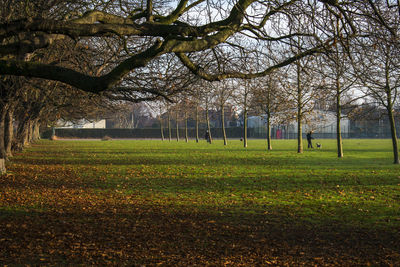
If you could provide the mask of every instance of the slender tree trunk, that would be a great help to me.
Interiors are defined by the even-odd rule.
[[[271,135],[270,115],[270,111],[268,107],[267,112],[267,148],[268,150],[272,150]]]
[[[298,137],[297,135],[298,143],[298,147],[297,152],[299,153],[303,153],[303,149],[302,130],[302,104],[301,106],[302,98],[302,94],[300,72],[300,64],[297,60],[297,117]]]
[[[167,113],[168,127],[168,136],[170,143],[172,138],[171,123],[170,112],[169,109]]]
[[[196,119],[196,126],[195,124],[196,130],[195,128],[196,134],[196,143],[200,142],[199,141],[199,116],[198,105],[196,105],[196,115],[195,113]]]
[[[187,114],[185,111],[185,140],[187,144],[189,140],[188,135],[188,121]]]
[[[393,109],[392,92],[392,88],[390,87],[389,68],[389,54],[386,55],[385,70],[385,74],[386,84],[385,88],[387,103],[386,107],[388,112],[388,117],[390,125],[391,130],[392,146],[393,148],[394,164],[399,164],[398,142],[393,111]]]
[[[302,130],[302,126],[301,117],[302,116],[298,117],[297,125],[298,129],[298,137],[297,135],[298,143],[298,148],[297,152],[299,153],[303,153],[303,145]]]
[[[178,143],[179,141],[179,129],[178,116],[178,112],[176,112],[176,139]]]
[[[209,134],[209,142],[211,145],[213,138],[212,140],[211,130],[210,123],[209,114],[208,105],[208,101],[206,101],[206,115],[207,127]]]
[[[165,138],[164,137],[164,132],[162,120],[161,115],[160,116],[160,129],[161,139],[163,142]]]
[[[399,156],[397,135],[396,131],[395,122],[392,105],[392,102],[390,98],[389,97],[388,102],[390,101],[389,105],[387,106],[388,116],[390,124],[391,134],[393,151],[394,159],[394,164],[399,164]]]
[[[221,116],[222,132],[224,143],[224,145],[227,145],[227,139],[226,135],[225,122],[224,107],[224,105],[221,105]]]
[[[5,134],[4,138],[6,154],[7,157],[12,157],[12,146],[14,130],[13,127],[13,119],[14,109],[10,107],[7,111],[7,113],[5,119]]]
[[[247,130],[248,124],[247,126],[248,122],[247,113],[247,109],[245,108],[244,112],[243,116],[244,114],[244,121],[243,134],[244,138],[243,136],[243,142],[244,148],[247,148]]]
[[[341,70],[342,66],[340,66],[339,61],[340,56],[339,53],[339,48],[338,50],[336,46],[335,56],[336,56],[335,64],[336,72],[336,126],[337,148],[337,154],[339,158],[343,158],[344,157],[343,152],[343,145],[341,131],[341,86],[339,77],[340,77]],[[337,35],[340,35],[341,30],[339,26],[339,20],[340,19],[336,20],[336,31]]]
[[[336,118],[337,124],[336,122],[337,141],[337,154],[339,158],[343,158],[344,154],[343,156],[342,138],[341,131],[341,115],[340,90],[340,82],[338,78],[336,81]]]

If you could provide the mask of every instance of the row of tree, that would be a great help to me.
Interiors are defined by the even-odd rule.
[[[347,96],[353,94],[351,102],[366,96],[378,100],[386,108],[392,131],[394,163],[399,163],[394,116],[399,80],[399,35],[400,3],[395,1],[279,0],[262,1],[254,0],[208,1],[152,1],[44,0],[28,1],[4,0],[0,8],[0,78],[1,82],[0,123],[0,161],[6,160],[11,121],[18,126],[12,142],[17,150],[34,138],[38,123],[49,125],[68,113],[70,117],[91,117],[100,108],[111,108],[123,101],[150,101],[163,99],[170,103],[203,98],[207,111],[212,98],[218,100],[222,108],[230,97],[243,104],[240,109],[246,117],[248,103],[258,101],[261,109],[268,114],[277,112],[278,107],[295,106],[299,131],[308,109],[328,96],[336,100],[338,157],[343,156],[340,128],[341,110]],[[298,153],[302,152],[302,133],[298,134]],[[234,94],[232,88],[240,88]],[[199,78],[209,82],[199,82]]]
[[[271,118],[274,118],[276,124],[296,120],[298,130],[298,153],[303,153],[302,131],[302,125],[305,121],[309,125],[314,109],[332,110],[336,112],[337,151],[339,157],[343,157],[343,150],[341,132],[341,119],[345,116],[352,116],[358,112],[357,108],[361,101],[365,103],[370,102],[377,103],[386,109],[393,142],[394,162],[398,162],[397,138],[395,120],[395,113],[400,111],[398,104],[400,97],[397,93],[398,87],[396,78],[400,77],[400,71],[396,66],[398,58],[391,54],[385,57],[385,53],[376,45],[374,55],[369,55],[367,48],[349,56],[338,44],[319,57],[309,57],[303,60],[299,60],[291,66],[284,67],[271,73],[265,77],[248,80],[228,79],[221,82],[208,83],[203,81],[193,84],[192,89],[177,97],[172,108],[178,117],[179,111],[186,122],[190,115],[197,122],[199,118],[199,109],[206,111],[205,117],[208,125],[210,104],[219,110],[221,117],[221,128],[225,146],[227,142],[225,128],[224,111],[227,104],[236,106],[243,116],[243,128],[244,146],[247,147],[247,116],[250,111],[254,115],[266,115],[268,149],[272,149],[271,140]],[[170,113],[171,106],[162,102],[159,105],[161,114],[165,112]],[[383,65],[378,61],[387,60],[390,64]],[[376,64],[387,68],[375,68]],[[168,126],[170,119],[168,114]]]

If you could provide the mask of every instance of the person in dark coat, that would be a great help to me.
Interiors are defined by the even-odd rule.
[[[307,136],[308,148],[313,148],[312,141],[312,139],[314,139],[312,136],[313,131],[311,131],[307,133],[306,138]]]
[[[205,140],[208,142],[210,142],[210,135],[208,129],[205,134]]]

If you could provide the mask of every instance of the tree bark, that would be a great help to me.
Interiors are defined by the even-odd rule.
[[[268,107],[267,112],[267,148],[268,150],[272,150],[271,135],[270,114],[271,116],[270,111]]]
[[[9,109],[8,107],[7,113],[5,119],[5,134],[4,138],[6,154],[7,158],[12,157],[12,146],[14,131],[13,127],[13,123],[14,109],[10,107]]]
[[[146,17],[147,21],[151,22],[152,20],[153,22],[153,14],[152,16],[153,8],[153,1],[151,0],[147,0],[146,3],[147,3],[146,12]]]
[[[171,122],[170,113],[169,109],[167,113],[168,125],[168,136],[170,143],[171,141],[172,137],[171,126]]]
[[[132,128],[135,129],[136,128],[135,125],[135,114],[134,110],[132,110],[131,117]]]
[[[399,156],[397,135],[396,131],[395,122],[392,105],[392,102],[390,98],[388,100],[389,104],[387,107],[389,121],[390,123],[391,134],[393,151],[394,161],[393,163],[395,164],[399,164]]]
[[[40,133],[39,129],[40,129],[39,119],[35,119],[32,123],[31,128],[31,137],[30,142],[35,142],[39,140],[40,140]]]
[[[336,127],[337,137],[337,154],[339,158],[343,158],[344,155],[343,154],[342,139],[341,130],[341,108],[340,99],[341,101],[340,92],[340,82],[338,78],[336,81],[336,117],[337,123]]]
[[[206,115],[207,127],[209,134],[209,142],[211,145],[213,138],[212,140],[211,130],[210,123],[209,114],[208,105],[208,101],[206,101]]]
[[[160,128],[161,140],[164,141],[164,131],[162,121],[161,115],[160,117]]]
[[[211,128],[210,123],[210,115],[208,113],[208,106],[207,104],[206,112],[206,116],[207,124],[208,134],[210,135],[209,140],[210,138],[210,144],[212,144]]]
[[[179,141],[179,127],[178,116],[178,112],[176,112],[176,139],[178,143]]]
[[[187,114],[185,111],[185,140],[187,144],[189,140],[188,135],[188,121]]]
[[[303,153],[303,149],[302,130],[302,107],[301,103],[302,99],[302,93],[300,71],[300,64],[297,60],[297,65],[296,63],[297,69],[297,120],[298,134],[297,138],[298,142],[298,147],[297,152],[299,153]]]
[[[27,118],[26,118],[21,121],[19,121],[17,131],[16,144],[15,150],[20,151],[22,151],[24,147],[25,147],[29,144],[28,140],[29,136],[30,120]]]
[[[247,148],[247,122],[248,124],[247,118],[248,120],[247,115],[247,109],[245,108],[244,112],[243,116],[244,114],[244,120],[243,135],[243,144],[244,148]]]
[[[5,120],[7,109],[6,105],[1,105],[0,108],[0,174],[2,174],[6,173],[5,162],[7,158],[4,140],[5,140]]]
[[[221,117],[222,131],[224,143],[224,145],[227,145],[227,140],[225,126],[225,121],[224,110],[224,106],[222,103],[221,108]]]
[[[196,126],[195,124],[196,130],[195,128],[196,134],[196,143],[200,142],[199,141],[199,116],[198,105],[196,105],[196,115],[195,113],[196,119]]]
[[[298,142],[298,147],[297,152],[299,153],[303,153],[303,143],[302,132],[302,128],[301,115],[300,118],[298,117],[297,125],[298,129],[298,134],[297,138]]]
[[[390,59],[389,53],[386,53],[385,70],[385,82],[386,80],[385,91],[386,95],[387,103],[386,107],[388,112],[388,117],[390,125],[391,130],[391,134],[393,151],[394,160],[393,163],[395,164],[399,164],[399,156],[397,135],[396,131],[394,115],[393,110],[393,105],[394,101],[392,99],[392,89],[390,85],[389,70],[389,57]]]

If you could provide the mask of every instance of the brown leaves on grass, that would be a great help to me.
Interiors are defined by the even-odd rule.
[[[0,262],[4,264],[55,265],[122,265],[139,266],[143,265],[198,266],[256,266],[275,265],[282,266],[387,265],[400,262],[399,233],[392,233],[353,228],[341,228],[337,225],[323,225],[317,226],[298,221],[292,221],[271,211],[264,214],[233,213],[228,210],[208,210],[199,211],[190,207],[169,204],[172,200],[156,201],[151,198],[127,193],[118,186],[107,188],[97,186],[99,182],[104,182],[104,174],[110,177],[112,173],[103,172],[96,166],[76,166],[57,164],[47,164],[44,160],[38,165],[16,164],[9,166],[10,174],[0,178]],[[141,176],[139,169],[127,171],[135,177]]]

